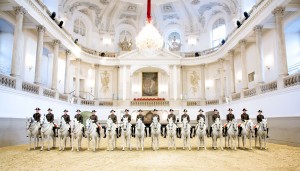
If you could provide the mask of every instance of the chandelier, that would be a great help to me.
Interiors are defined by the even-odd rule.
[[[148,0],[147,7],[147,19],[146,24],[139,33],[137,37],[136,38],[136,45],[138,49],[148,56],[149,55],[154,55],[157,50],[161,49],[163,45],[163,39],[158,30],[153,26],[151,18],[151,0]]]

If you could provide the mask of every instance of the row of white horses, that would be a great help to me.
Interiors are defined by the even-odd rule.
[[[41,121],[41,123],[35,121],[31,118],[27,119],[26,126],[28,132],[29,142],[29,149],[30,151],[33,137],[34,141],[34,149],[38,148],[39,137],[41,137],[41,150],[44,150],[44,143],[47,143],[47,149],[50,150],[50,141],[52,140],[54,148],[56,145],[56,138],[53,131],[53,124],[48,122],[44,116]],[[77,145],[76,149],[78,152],[81,147],[82,137],[83,137],[82,130],[84,126],[75,119],[71,120],[70,124],[67,124],[63,118],[59,121],[58,128],[59,150],[65,150],[68,136],[70,138],[70,143],[73,151],[75,147],[75,141]],[[92,150],[94,151],[100,147],[100,138],[97,132],[98,125],[88,118],[86,121],[86,133],[88,141],[88,150],[90,150],[90,143],[92,143]],[[240,139],[238,136],[238,125],[236,119],[227,124],[228,131],[225,140],[225,148],[230,147],[236,150],[236,142],[238,139],[238,148],[240,145]],[[122,124],[121,124],[122,150],[128,149],[132,150],[131,141],[131,124],[129,123],[127,118],[124,118]],[[107,127],[106,131],[107,139],[107,150],[115,150],[117,137],[116,132],[117,125],[109,118],[107,121]],[[217,147],[217,140],[220,140],[219,146],[223,151],[222,140],[223,135],[222,130],[223,126],[218,117],[212,125],[212,146],[215,150]],[[151,126],[151,146],[153,150],[159,150],[159,138],[161,134],[161,125],[158,121],[157,117],[154,117]],[[201,117],[196,127],[197,149],[203,148],[206,149],[206,129],[205,121]],[[241,136],[243,147],[245,150],[246,139],[249,138],[250,148],[251,150],[252,148],[251,142],[254,131],[254,124],[250,119],[241,124],[242,129]],[[136,140],[136,150],[140,149],[144,150],[145,126],[139,118],[136,123],[136,130],[135,134]],[[176,125],[171,118],[166,126],[168,138],[168,149],[172,148],[176,149]],[[191,126],[188,122],[186,118],[184,118],[182,123],[182,129],[183,149],[187,149],[191,150],[190,135]],[[264,120],[257,125],[257,135],[261,150],[262,148],[262,142],[264,142],[264,147],[266,150],[267,119],[262,119]],[[255,138],[255,147],[257,142]],[[68,131],[71,127],[71,132]]]

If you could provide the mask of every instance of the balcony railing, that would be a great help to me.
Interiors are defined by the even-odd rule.
[[[200,106],[200,101],[187,101],[187,106]]]
[[[219,100],[217,99],[213,99],[215,100],[208,100],[206,101],[206,105],[215,105],[219,104]]]
[[[7,76],[0,74],[0,85],[3,86],[15,89],[16,87],[16,79],[12,77]]]
[[[43,96],[50,97],[51,98],[55,98],[56,94],[56,91],[52,90],[51,90],[44,88],[43,91]]]
[[[131,101],[131,106],[169,106],[169,101]]]
[[[241,96],[241,93],[235,93],[231,95],[232,101],[239,100],[240,100]]]
[[[63,94],[59,93],[59,100],[60,100],[68,102],[68,95]]]
[[[256,94],[256,88],[251,88],[253,89],[244,90],[244,98],[251,97],[251,96],[255,96]]]
[[[27,82],[23,82],[22,85],[22,91],[28,92],[33,94],[37,94],[38,96],[39,92],[39,86],[35,84],[32,84]]]
[[[295,86],[300,84],[300,73],[296,73],[296,74],[288,76],[284,78],[284,87],[288,87]]]
[[[268,83],[260,86],[261,90],[261,93],[264,93],[273,91],[277,90],[277,81],[273,81],[273,82]]]

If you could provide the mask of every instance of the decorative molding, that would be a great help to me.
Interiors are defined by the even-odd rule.
[[[27,13],[26,9],[21,6],[16,6],[18,7],[13,7],[13,9],[16,15],[25,15]]]
[[[279,6],[275,8],[272,12],[272,14],[274,14],[276,16],[282,16],[283,18],[285,11],[285,7]]]
[[[256,25],[253,29],[253,31],[257,32],[261,32],[263,28],[263,26],[261,25]]]
[[[41,25],[39,25],[38,27],[37,25],[37,30],[38,32],[42,32],[45,33],[45,27]]]

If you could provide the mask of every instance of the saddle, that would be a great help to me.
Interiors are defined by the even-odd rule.
[[[237,126],[239,127],[237,128],[240,128],[242,124],[243,123],[239,123]]]

